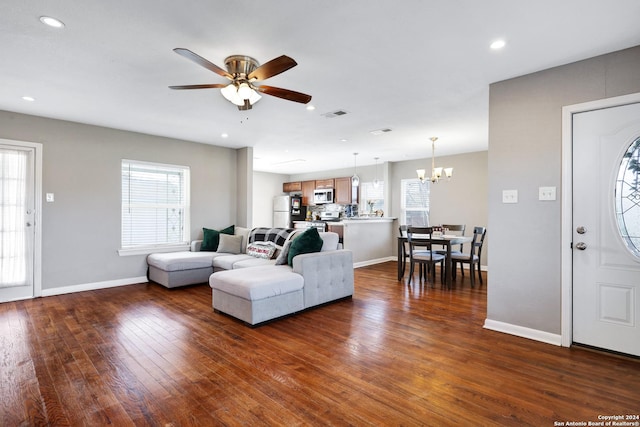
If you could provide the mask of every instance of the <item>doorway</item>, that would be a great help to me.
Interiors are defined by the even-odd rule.
[[[638,185],[638,173],[629,168],[629,161],[640,145],[640,93],[565,107],[563,111],[563,186],[562,251],[562,345],[583,344],[607,350],[640,356],[640,247],[640,236],[636,229],[640,224],[640,205],[635,204],[633,185]]]
[[[41,190],[42,148],[41,144],[0,139],[0,289],[0,302],[4,302],[30,298],[41,295],[41,238],[41,212]]]

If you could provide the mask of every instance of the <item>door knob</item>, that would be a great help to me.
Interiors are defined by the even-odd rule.
[[[576,232],[579,234],[585,234],[586,232],[586,228],[583,226],[579,226],[578,228],[577,226]]]
[[[585,250],[587,247],[587,245],[583,242],[579,242],[575,245],[578,250]]]

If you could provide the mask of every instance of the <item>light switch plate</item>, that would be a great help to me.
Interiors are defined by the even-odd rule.
[[[505,203],[518,203],[518,191],[516,190],[503,190],[502,195],[502,202]]]
[[[556,200],[556,187],[539,187],[539,200],[542,201],[551,201]]]
[[[46,193],[46,202],[50,202],[48,203],[54,202],[54,193]]]

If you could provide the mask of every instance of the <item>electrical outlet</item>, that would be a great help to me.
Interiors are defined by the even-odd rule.
[[[50,202],[48,203],[54,202],[54,193],[46,193],[46,202]]]
[[[539,200],[542,201],[552,201],[556,200],[556,187],[539,187]]]
[[[518,203],[518,191],[516,190],[503,190],[502,195],[502,202],[505,203]]]

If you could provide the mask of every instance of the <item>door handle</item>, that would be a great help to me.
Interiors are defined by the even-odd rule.
[[[578,228],[577,226],[576,232],[579,234],[585,234],[586,232],[586,228],[583,226],[579,226]]]
[[[586,243],[582,242],[577,242],[575,246],[578,250],[585,250],[587,247]]]

